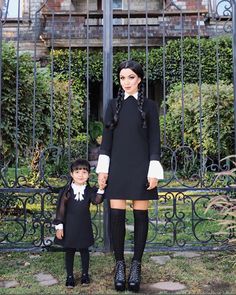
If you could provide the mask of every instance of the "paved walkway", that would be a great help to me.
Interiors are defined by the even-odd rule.
[[[140,290],[141,293],[148,293],[148,294],[161,292],[162,291],[167,291],[171,292],[179,291],[183,290],[187,288],[184,284],[178,283],[180,282],[164,281],[166,282],[158,282],[150,284],[142,284]],[[169,262],[172,258],[176,257],[181,256],[192,259],[193,258],[201,256],[201,254],[193,252],[175,252],[171,255],[155,256],[150,257],[151,260],[157,264],[162,265],[163,265]],[[38,282],[39,285],[44,286],[51,286],[57,284],[58,284],[58,280],[51,275],[52,274],[46,273],[41,272],[39,273],[34,275],[34,277]],[[15,280],[2,280],[4,281],[0,281],[0,288],[17,288],[21,283]],[[38,255],[33,255],[29,256],[31,259],[35,259],[40,256]]]

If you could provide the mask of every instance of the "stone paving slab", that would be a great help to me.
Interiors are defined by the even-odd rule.
[[[14,288],[18,286],[19,286],[19,282],[18,282],[15,280],[11,280],[7,281],[7,280],[5,281],[0,281],[0,288]]]
[[[35,275],[34,275],[36,279],[39,283],[40,285],[45,286],[50,286],[56,284],[58,284],[58,280],[54,278],[51,274],[39,273]]]
[[[161,265],[165,265],[167,262],[171,260],[171,257],[168,255],[164,255],[160,256],[151,256],[150,259],[156,263]]]
[[[152,284],[146,284],[146,290],[159,291],[179,291],[183,290],[187,288],[184,284],[179,283],[179,282],[166,281],[164,282],[160,282]]]
[[[200,257],[201,255],[201,254],[194,252],[188,251],[184,251],[182,252],[177,252],[172,255],[175,257],[179,257],[179,256],[187,258],[191,258]]]

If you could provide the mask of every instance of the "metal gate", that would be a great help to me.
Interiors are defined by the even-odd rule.
[[[93,168],[91,183],[96,183],[96,154],[94,159],[89,157],[91,147],[91,134],[96,131],[109,99],[114,96],[117,86],[113,65],[118,63],[120,53],[128,59],[141,58],[146,74],[146,95],[155,99],[159,108],[162,136],[162,161],[166,177],[158,186],[158,200],[150,202],[148,240],[146,246],[146,251],[200,249],[205,250],[223,248],[228,238],[235,236],[234,228],[218,236],[220,213],[218,207],[205,214],[205,210],[211,198],[220,195],[234,196],[234,179],[226,173],[219,177],[218,173],[232,168],[229,159],[222,160],[230,150],[235,155],[236,145],[235,128],[236,94],[236,0],[185,1],[195,3],[195,9],[187,9],[183,1],[102,1],[97,1],[96,10],[92,1],[84,1],[82,9],[76,1],[53,1],[47,0],[35,8],[29,0],[18,0],[18,5],[12,6],[12,0],[1,1],[0,52],[0,116],[1,120],[0,147],[1,184],[0,191],[1,214],[0,251],[57,250],[53,245],[54,229],[51,223],[54,217],[58,191],[68,180],[69,161],[77,157],[88,157]],[[102,206],[91,208],[95,238],[94,249],[110,251],[108,220],[109,208],[106,202]],[[131,250],[133,234],[132,212],[127,204],[126,248]],[[214,40],[208,52],[213,52],[212,68],[205,70],[205,46],[203,40]],[[196,46],[197,60],[187,60],[186,51],[189,46]],[[223,55],[221,40],[222,35],[227,38],[230,61]],[[214,91],[213,112],[206,103],[206,96]],[[186,78],[186,72],[197,62],[195,77]],[[222,81],[222,71],[226,68],[229,81]],[[205,78],[214,72],[214,79],[207,84]],[[230,124],[225,126],[225,112],[229,118]],[[206,125],[206,121],[214,115],[213,123]],[[63,2],[65,7],[62,12],[58,8]],[[195,134],[195,145],[189,138]],[[92,126],[92,111],[96,118]],[[227,105],[223,103],[228,97],[230,101]],[[213,134],[209,126],[215,127]]]

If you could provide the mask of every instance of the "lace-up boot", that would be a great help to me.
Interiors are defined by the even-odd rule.
[[[120,260],[122,261],[117,261],[116,264],[115,270],[114,283],[115,289],[118,291],[124,291],[125,289],[126,280],[125,273],[125,264],[124,260]]]
[[[131,264],[130,272],[128,280],[128,290],[134,292],[138,292],[140,288],[141,276],[141,262],[137,261],[138,260],[133,260]]]
[[[66,283],[67,284],[65,284],[67,288],[71,288],[71,289],[75,287],[75,280],[73,275],[69,275],[71,276],[67,276]]]

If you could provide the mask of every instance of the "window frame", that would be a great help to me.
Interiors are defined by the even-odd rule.
[[[23,18],[24,10],[25,5],[24,0],[19,0],[19,1],[17,0],[17,6],[15,9],[16,4],[15,0],[9,0],[9,3],[8,0],[2,0],[1,6],[2,14],[2,18],[8,20],[14,20],[18,19],[18,4],[20,4],[20,11],[19,19],[21,19]],[[7,4],[8,2],[8,6],[7,8]],[[20,3],[18,2],[20,1]],[[7,16],[6,14],[7,12]]]

